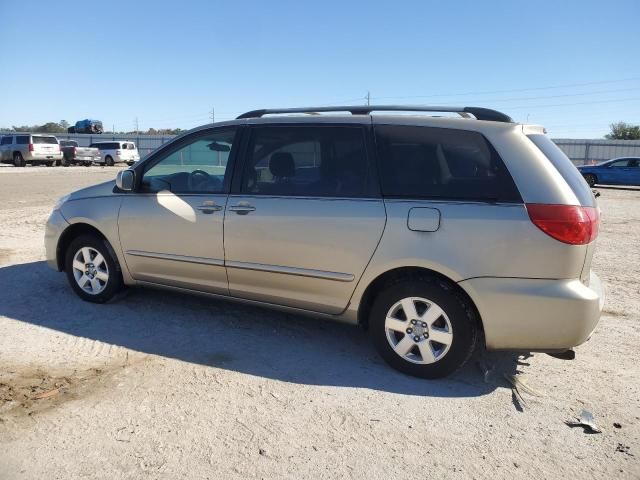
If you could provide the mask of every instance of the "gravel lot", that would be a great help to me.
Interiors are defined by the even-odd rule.
[[[640,189],[600,189],[603,220],[594,266],[608,291],[605,313],[591,341],[577,349],[576,361],[562,361],[540,353],[526,358],[503,352],[476,359],[451,379],[429,382],[406,377],[386,367],[370,346],[366,335],[357,328],[195,297],[131,288],[113,303],[98,306],[82,302],[71,292],[64,276],[49,269],[44,262],[43,226],[55,200],[69,191],[114,177],[118,168],[7,168],[0,168],[0,479],[27,478],[347,478],[640,478]],[[592,412],[603,433],[590,435],[563,423],[578,416],[583,408]],[[531,389],[520,388],[526,406],[519,405],[505,377],[516,373]],[[485,379],[478,364],[484,362],[494,368]]]

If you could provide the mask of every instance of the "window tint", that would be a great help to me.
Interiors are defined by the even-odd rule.
[[[509,173],[497,153],[484,137],[477,132],[440,128],[383,125],[376,127],[376,139],[380,154],[380,172],[383,194],[387,196],[426,198],[461,199],[487,201],[520,202],[521,198]]]
[[[368,176],[367,160],[363,129],[359,127],[281,126],[256,127],[252,131],[242,185],[242,193],[277,195],[355,197],[365,195]]]
[[[4,145],[13,143],[12,142],[12,136],[3,136],[0,144]]]
[[[48,136],[34,136],[32,137],[34,145],[35,144],[58,144],[58,140],[54,137]]]
[[[636,168],[640,167],[640,159],[634,158],[630,158],[627,166]]]
[[[78,147],[78,142],[69,140],[61,140],[60,143],[61,146],[68,147]]]
[[[28,144],[29,142],[29,136],[27,135],[19,135],[17,136],[16,137],[16,144]]]
[[[168,152],[158,163],[154,163],[143,175],[142,184],[143,191],[150,192],[169,191],[173,193],[223,193],[225,180],[228,180],[229,173],[227,166],[235,135],[235,129],[227,130],[214,132],[198,138],[176,150]]]
[[[612,167],[627,167],[629,162],[629,160],[627,159],[621,159],[610,163],[609,166]]]

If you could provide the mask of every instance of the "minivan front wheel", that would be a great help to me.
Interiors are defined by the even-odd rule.
[[[70,284],[76,294],[86,301],[97,303],[103,303],[112,298],[120,289],[122,285],[122,280],[119,265],[106,240],[93,235],[82,235],[72,241],[67,250],[65,258],[65,270]]]
[[[390,366],[406,374],[418,377],[431,379],[444,377],[459,369],[470,357],[475,346],[478,331],[473,309],[466,298],[452,285],[434,278],[418,278],[400,281],[387,287],[377,296],[372,307],[369,326],[373,341],[379,353]]]

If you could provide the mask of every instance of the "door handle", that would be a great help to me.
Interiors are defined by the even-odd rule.
[[[223,207],[214,203],[213,201],[206,201],[201,205],[197,207],[196,208],[196,209],[206,214],[210,214],[214,212],[222,210]]]
[[[249,204],[241,204],[243,203],[229,207],[229,210],[235,212],[240,215],[245,215],[256,210],[257,209],[253,206]]]

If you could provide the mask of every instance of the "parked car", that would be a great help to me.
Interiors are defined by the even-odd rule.
[[[62,159],[62,155],[59,143],[55,136],[44,134],[16,133],[17,134],[4,135],[0,141],[0,160],[2,163],[11,162],[17,167],[23,167],[27,164],[44,164],[48,166],[53,166]]]
[[[59,200],[45,228],[48,265],[66,274],[71,287],[83,300],[99,303],[110,300],[123,285],[156,287],[211,295],[366,326],[382,358],[400,371],[429,379],[450,374],[469,359],[477,343],[488,348],[564,352],[587,340],[597,324],[604,301],[600,281],[590,270],[600,216],[593,193],[571,162],[538,126],[515,124],[505,113],[468,107],[450,110],[476,119],[398,115],[369,115],[376,110],[442,111],[441,107],[366,106],[251,111],[236,120],[197,128],[174,139],[131,168],[118,173],[116,180],[80,190]],[[321,115],[346,109],[353,115]],[[259,329],[260,319],[246,319]],[[317,115],[283,115],[309,112]]]
[[[77,164],[81,164],[89,167],[93,162],[100,162],[101,158],[99,149],[90,147],[80,147],[77,141],[69,140],[61,140],[60,143],[63,154],[62,163],[63,166],[67,166]]]
[[[108,142],[95,142],[90,145],[90,147],[99,149],[101,157],[99,163],[103,163],[108,166],[112,166],[116,163],[124,162],[131,165],[140,160],[140,156],[136,147],[135,143],[128,141],[112,141]]]
[[[81,120],[75,123],[75,125],[68,128],[68,133],[98,134],[102,134],[104,130],[102,122],[98,120],[84,119],[86,120]]]
[[[591,188],[597,184],[606,185],[627,185],[640,186],[640,157],[626,157],[613,159],[594,165],[577,167]]]

